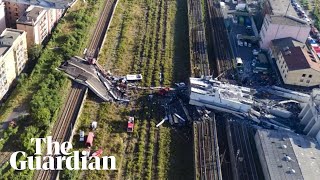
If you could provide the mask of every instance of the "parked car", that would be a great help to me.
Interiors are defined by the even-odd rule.
[[[80,131],[80,135],[79,133],[80,137],[79,141],[82,142],[84,141],[84,137],[85,137],[84,131]]]
[[[253,49],[252,51],[253,55],[257,56],[261,51],[262,50]]]
[[[243,46],[243,42],[240,40],[237,41],[238,45],[239,46]]]
[[[312,21],[308,18],[305,18],[303,19],[309,23]]]

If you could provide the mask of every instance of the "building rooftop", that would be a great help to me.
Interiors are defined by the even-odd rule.
[[[35,5],[43,7],[59,9],[64,9],[69,7],[77,0],[7,0],[5,1],[11,2],[25,4]]]
[[[306,46],[306,45],[292,38],[281,38],[283,39],[272,40],[272,43],[278,53],[282,53],[283,56],[286,63],[288,67],[288,70],[292,71],[296,70],[307,69],[311,68],[315,70],[320,72],[320,62],[319,58],[312,53]]]
[[[278,24],[292,26],[303,26],[307,27],[309,26],[306,21],[301,20],[296,17],[285,15],[287,16],[281,15],[270,15],[271,22],[275,24]]]
[[[3,55],[7,52],[7,51],[12,45],[17,38],[25,32],[20,30],[14,29],[6,28],[2,33],[0,36],[0,54]]]
[[[291,4],[290,0],[268,0],[271,7],[272,11],[274,15],[285,15],[285,14],[290,16],[297,17],[298,17],[296,12],[292,5]]]
[[[298,180],[307,179],[318,179],[320,176],[320,151],[319,144],[314,140],[310,138],[290,132],[286,131],[271,130],[263,129],[257,129],[257,135],[259,136],[259,140],[262,146],[263,154],[265,157],[267,167],[271,179],[275,180],[277,179],[281,180],[286,179]]]
[[[36,23],[43,15],[46,11],[46,10],[40,7],[33,6],[29,6],[25,13],[18,19],[17,18],[17,23],[24,24],[32,25]]]

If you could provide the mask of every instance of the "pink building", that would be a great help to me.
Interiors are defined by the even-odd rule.
[[[290,37],[295,39],[301,42],[305,43],[309,34],[311,28],[310,27],[306,22],[299,19],[291,16],[279,15],[272,15],[266,14],[263,23],[260,33],[261,40],[260,43],[260,47],[263,49],[268,49],[272,40],[277,39],[286,38]]]
[[[26,31],[27,33],[27,39],[28,47],[29,47],[34,44],[41,44],[46,37],[50,34],[51,34],[53,28],[61,17],[63,13],[63,10],[59,9],[45,9],[40,7],[30,6],[26,11],[16,22],[17,25],[17,29]]]

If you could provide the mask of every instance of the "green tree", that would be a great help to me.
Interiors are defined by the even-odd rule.
[[[30,60],[35,60],[39,58],[42,52],[42,45],[35,44],[31,46],[28,51],[28,56]]]
[[[28,154],[33,154],[35,152],[34,149],[35,144],[33,143],[31,143],[31,138],[36,138],[36,137],[39,132],[38,133],[39,129],[38,128],[34,126],[30,126],[25,129],[25,132],[20,135],[21,143],[22,147],[26,152]]]
[[[37,125],[38,123],[38,127],[49,127],[50,123],[51,114],[49,109],[45,107],[41,107],[43,108],[40,108],[35,112],[32,113],[32,117],[34,121],[34,123],[35,121]]]

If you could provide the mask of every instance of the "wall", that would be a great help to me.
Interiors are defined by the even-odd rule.
[[[308,68],[310,69],[297,70],[293,71],[289,71],[287,76],[286,83],[287,84],[297,85],[302,86],[307,86],[305,87],[319,85],[320,83],[320,72],[313,70],[315,69]],[[310,77],[309,79],[309,75],[312,75],[311,79]],[[303,77],[304,73],[306,75]],[[308,82],[309,80],[309,84]]]
[[[291,37],[303,43],[305,43],[307,39],[308,35],[309,37],[310,27],[308,26],[304,27],[292,26],[275,24],[269,23],[269,25],[266,25],[268,20],[267,16],[266,16],[262,27],[260,33],[261,40],[260,43],[260,47],[263,49],[268,49],[270,46],[271,41],[275,39],[279,39],[289,37]]]
[[[5,12],[5,3],[0,0],[0,34],[3,32],[6,27]]]
[[[276,58],[276,63],[282,78],[285,84],[288,84],[302,86],[312,86],[319,85],[320,83],[320,72],[314,70],[310,68],[308,69],[297,70],[293,71],[289,71],[287,66],[285,62],[282,54],[280,53]],[[274,53],[273,51],[273,56],[277,56]],[[309,75],[312,75],[311,79],[310,77],[309,79]],[[299,82],[302,78],[303,82]],[[305,77],[303,77],[303,74],[305,74]],[[309,83],[307,83],[307,80],[309,80]]]
[[[29,5],[13,3],[11,2],[5,2],[5,6],[6,22],[7,27],[16,28],[16,21],[19,17],[23,15],[24,11],[25,12]]]

